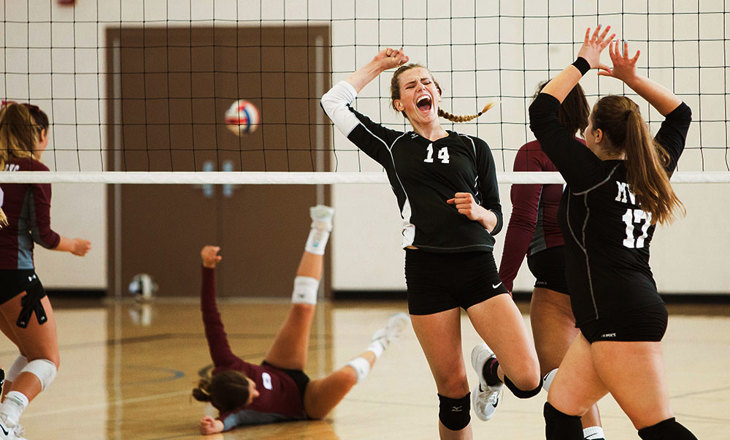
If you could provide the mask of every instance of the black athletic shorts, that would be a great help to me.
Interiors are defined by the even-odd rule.
[[[661,341],[666,331],[668,320],[668,313],[663,302],[624,312],[614,318],[600,319],[579,326],[584,337],[591,343],[599,341],[630,341],[635,342],[639,341],[656,342]]]
[[[529,269],[536,278],[535,287],[550,289],[559,293],[568,294],[568,290],[565,272],[565,263],[564,246],[559,246],[546,249],[535,254],[528,256],[527,260]]]
[[[3,304],[23,292],[28,290],[29,287],[35,283],[41,284],[37,275],[33,269],[11,269],[9,270],[0,270],[0,304]]]
[[[405,268],[409,313],[413,315],[427,315],[459,307],[466,309],[499,294],[509,293],[500,279],[492,252],[481,251],[460,253],[436,253],[413,249],[406,249]]]
[[[260,364],[272,367],[284,372],[293,379],[298,388],[300,392],[300,397],[304,403],[304,397],[307,386],[310,381],[310,379],[302,370],[281,368],[266,361],[264,361]]]

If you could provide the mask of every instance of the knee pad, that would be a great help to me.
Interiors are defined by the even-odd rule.
[[[26,357],[22,355],[19,355],[14,362],[8,371],[6,375],[6,380],[10,382],[14,381],[23,369],[29,363]]]
[[[649,427],[643,428],[638,431],[639,436],[644,440],[660,440],[664,439],[683,440],[697,440],[697,438],[686,428],[675,420],[675,418],[671,418]]]
[[[545,402],[544,408],[543,412],[546,424],[545,430],[546,436],[546,440],[583,440],[583,430],[580,417],[567,415],[556,409],[549,403],[549,402]]]
[[[52,361],[45,359],[36,359],[29,362],[21,371],[21,373],[27,372],[36,376],[39,380],[41,384],[41,390],[43,390],[52,383],[56,376],[57,372],[57,367]]]
[[[365,358],[359,357],[349,362],[347,365],[353,368],[357,375],[357,381],[358,383],[368,375],[371,367],[369,362]]]
[[[311,277],[297,276],[294,281],[294,287],[292,295],[292,303],[296,303],[317,304],[317,296],[319,285],[319,280]]]
[[[541,391],[543,383],[542,377],[540,378],[540,382],[537,387],[531,390],[527,390],[527,391],[519,389],[506,375],[503,380],[505,384],[511,391],[516,397],[524,399],[532,397],[536,395]]]
[[[439,419],[446,428],[453,431],[458,431],[464,429],[470,422],[470,393],[467,393],[464,397],[457,399],[448,398],[439,394]]]

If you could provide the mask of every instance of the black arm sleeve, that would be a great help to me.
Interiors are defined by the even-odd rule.
[[[482,203],[483,207],[493,212],[497,218],[497,222],[490,235],[495,235],[499,233],[503,225],[503,217],[499,195],[499,191],[496,173],[496,168],[493,156],[487,143],[481,139],[477,138],[472,138],[475,144],[479,179],[478,188],[481,195]]]
[[[558,117],[558,110],[560,103],[556,98],[541,92],[530,106],[529,111],[531,129],[535,135],[545,153],[554,164],[573,191],[579,191],[590,188],[599,181],[600,177],[599,169],[601,165],[601,160],[583,144],[577,140],[569,131],[560,124]]]
[[[348,105],[349,110],[353,113],[360,123],[348,134],[348,139],[369,156],[385,167],[387,168],[392,160],[390,154],[390,150],[395,141],[405,133],[384,127],[380,124],[374,122],[368,117],[360,113]]]
[[[655,137],[656,142],[660,144],[669,154],[670,160],[666,168],[670,174],[675,170],[678,161],[684,149],[688,132],[692,117],[691,108],[684,103],[682,103],[667,115]]]

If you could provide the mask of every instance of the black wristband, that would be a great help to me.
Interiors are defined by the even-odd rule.
[[[579,57],[571,64],[574,66],[580,71],[581,75],[585,75],[591,68],[590,64],[588,62],[585,58],[581,57]]]

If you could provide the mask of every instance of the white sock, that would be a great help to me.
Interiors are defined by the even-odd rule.
[[[543,389],[547,392],[548,392],[552,382],[558,370],[557,367],[546,374],[543,378]]]
[[[347,365],[351,367],[356,371],[357,375],[357,381],[358,383],[365,378],[366,378],[369,373],[370,369],[370,364],[365,358],[359,357],[349,362]]]
[[[376,355],[375,356],[377,360],[381,356],[385,349],[386,348],[382,341],[378,340],[372,342],[371,343],[367,348],[367,350],[372,352]]]
[[[6,422],[9,427],[15,427],[19,422],[20,417],[29,402],[28,398],[23,394],[17,391],[11,391],[6,394],[4,401],[0,405],[0,415]]]
[[[328,241],[330,235],[330,231],[325,228],[321,228],[316,226],[311,228],[305,247],[305,251],[317,255],[324,255],[326,245]]]
[[[292,303],[296,303],[317,304],[317,296],[319,285],[319,280],[311,277],[297,276],[294,281],[294,286],[292,294]]]
[[[589,440],[605,439],[605,436],[601,426],[593,426],[584,428],[583,433],[584,439]]]

